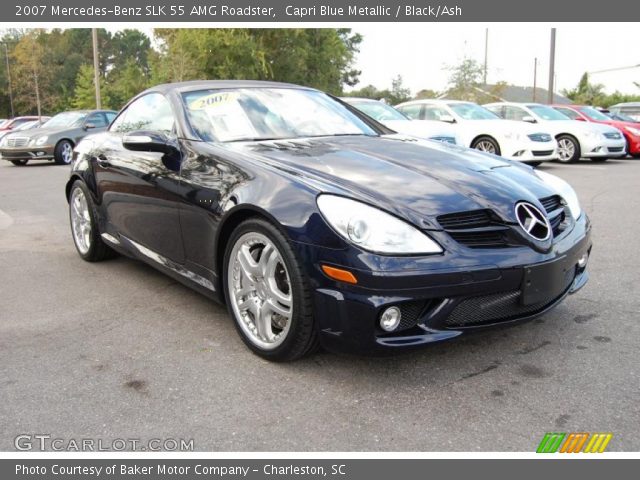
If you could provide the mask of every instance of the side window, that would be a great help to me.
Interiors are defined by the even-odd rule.
[[[426,105],[423,118],[426,120],[433,120],[440,121],[445,116],[450,116],[447,110],[441,107],[434,105]]]
[[[100,128],[105,127],[108,125],[104,116],[102,113],[94,113],[90,115],[89,115],[85,123],[86,124],[93,124],[96,128]]]
[[[580,115],[576,112],[570,109],[562,108],[557,108],[555,109],[559,111],[570,118],[574,120],[576,120]]]
[[[414,104],[410,105],[406,105],[399,108],[400,111],[404,114],[411,119],[420,119],[420,113],[422,106],[419,104]]]
[[[128,132],[138,130],[148,130],[153,131],[172,132],[174,125],[174,116],[169,102],[162,94],[156,93],[151,93],[139,98],[129,105],[116,119],[111,125],[110,131],[115,132]]]
[[[505,107],[500,105],[501,106],[495,105],[497,106],[484,107],[486,108],[497,115],[501,118],[505,119]]]
[[[116,113],[112,112],[105,112],[105,113],[107,120],[108,124],[109,124],[113,121],[116,116]]]
[[[518,107],[510,106],[504,106],[504,113],[501,117],[508,120],[514,120],[521,121],[526,116],[528,116],[526,112],[522,109]]]

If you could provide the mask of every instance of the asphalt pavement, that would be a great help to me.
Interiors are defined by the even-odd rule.
[[[586,161],[573,165],[546,164],[540,168],[570,181],[594,223],[590,284],[541,319],[507,329],[490,331],[389,358],[366,358],[321,352],[291,364],[273,364],[254,356],[241,342],[225,309],[144,264],[123,257],[93,265],[82,261],[75,251],[69,229],[64,187],[70,169],[47,163],[16,167],[0,161],[0,451],[14,451],[14,438],[21,434],[45,434],[64,439],[143,439],[192,439],[197,451],[534,451],[545,432],[612,432],[608,451],[640,451],[640,213],[640,160],[620,160],[597,164]]]

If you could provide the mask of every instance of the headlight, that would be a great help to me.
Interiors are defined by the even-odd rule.
[[[326,220],[342,237],[366,250],[379,253],[392,254],[433,254],[442,252],[441,247],[430,238],[413,226],[393,216],[378,209],[360,202],[335,195],[323,194],[318,197],[317,202],[319,209]]]
[[[624,129],[626,130],[630,133],[635,136],[640,136],[640,129],[632,127],[625,126]]]
[[[557,191],[560,196],[566,201],[572,215],[576,220],[581,216],[581,207],[577,195],[572,187],[567,182],[556,176],[539,170],[534,171],[542,181]]]
[[[48,136],[40,136],[30,141],[30,144],[33,145],[39,146],[45,144],[48,138]]]

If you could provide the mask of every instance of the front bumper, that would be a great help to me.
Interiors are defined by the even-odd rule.
[[[554,160],[558,158],[558,145],[556,139],[548,142],[523,141],[515,142],[505,142],[501,152],[503,157],[511,160],[525,162],[538,162]]]
[[[586,265],[578,266],[579,259],[591,252],[590,223],[584,213],[570,232],[555,243],[551,252],[542,254],[525,247],[495,250],[475,250],[476,259],[483,265],[472,265],[458,258],[451,259],[449,268],[443,268],[442,258],[435,269],[428,269],[428,262],[417,262],[405,256],[405,269],[401,267],[403,257],[398,257],[393,271],[358,271],[351,269],[359,280],[356,286],[335,281],[325,276],[320,269],[321,264],[335,264],[335,251],[306,244],[294,244],[300,256],[314,259],[307,263],[307,272],[314,291],[314,313],[319,330],[321,344],[329,350],[365,354],[373,354],[418,347],[430,343],[449,339],[470,331],[516,323],[531,319],[543,314],[559,304],[566,296],[579,290],[589,280]],[[386,333],[379,326],[379,318],[383,311],[390,306],[398,306],[402,313],[402,328],[392,333]],[[539,270],[534,287],[524,285],[532,279],[532,271]],[[532,288],[537,288],[535,298],[531,299]],[[545,276],[545,271],[554,272],[553,276]],[[527,291],[526,305],[523,300]]]
[[[14,160],[50,160],[54,158],[54,152],[55,146],[51,145],[44,145],[40,146],[35,146],[17,147],[13,148],[9,147],[4,147],[0,148],[0,160],[5,160],[9,161]]]
[[[597,139],[583,138],[580,140],[581,148],[581,156],[585,158],[616,158],[626,156],[626,142],[623,136],[621,139],[612,140],[604,138]]]

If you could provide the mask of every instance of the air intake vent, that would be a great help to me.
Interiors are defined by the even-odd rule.
[[[497,248],[507,246],[505,234],[509,228],[494,219],[493,213],[489,210],[476,210],[442,215],[437,217],[437,221],[448,234],[456,241],[470,248]]]

